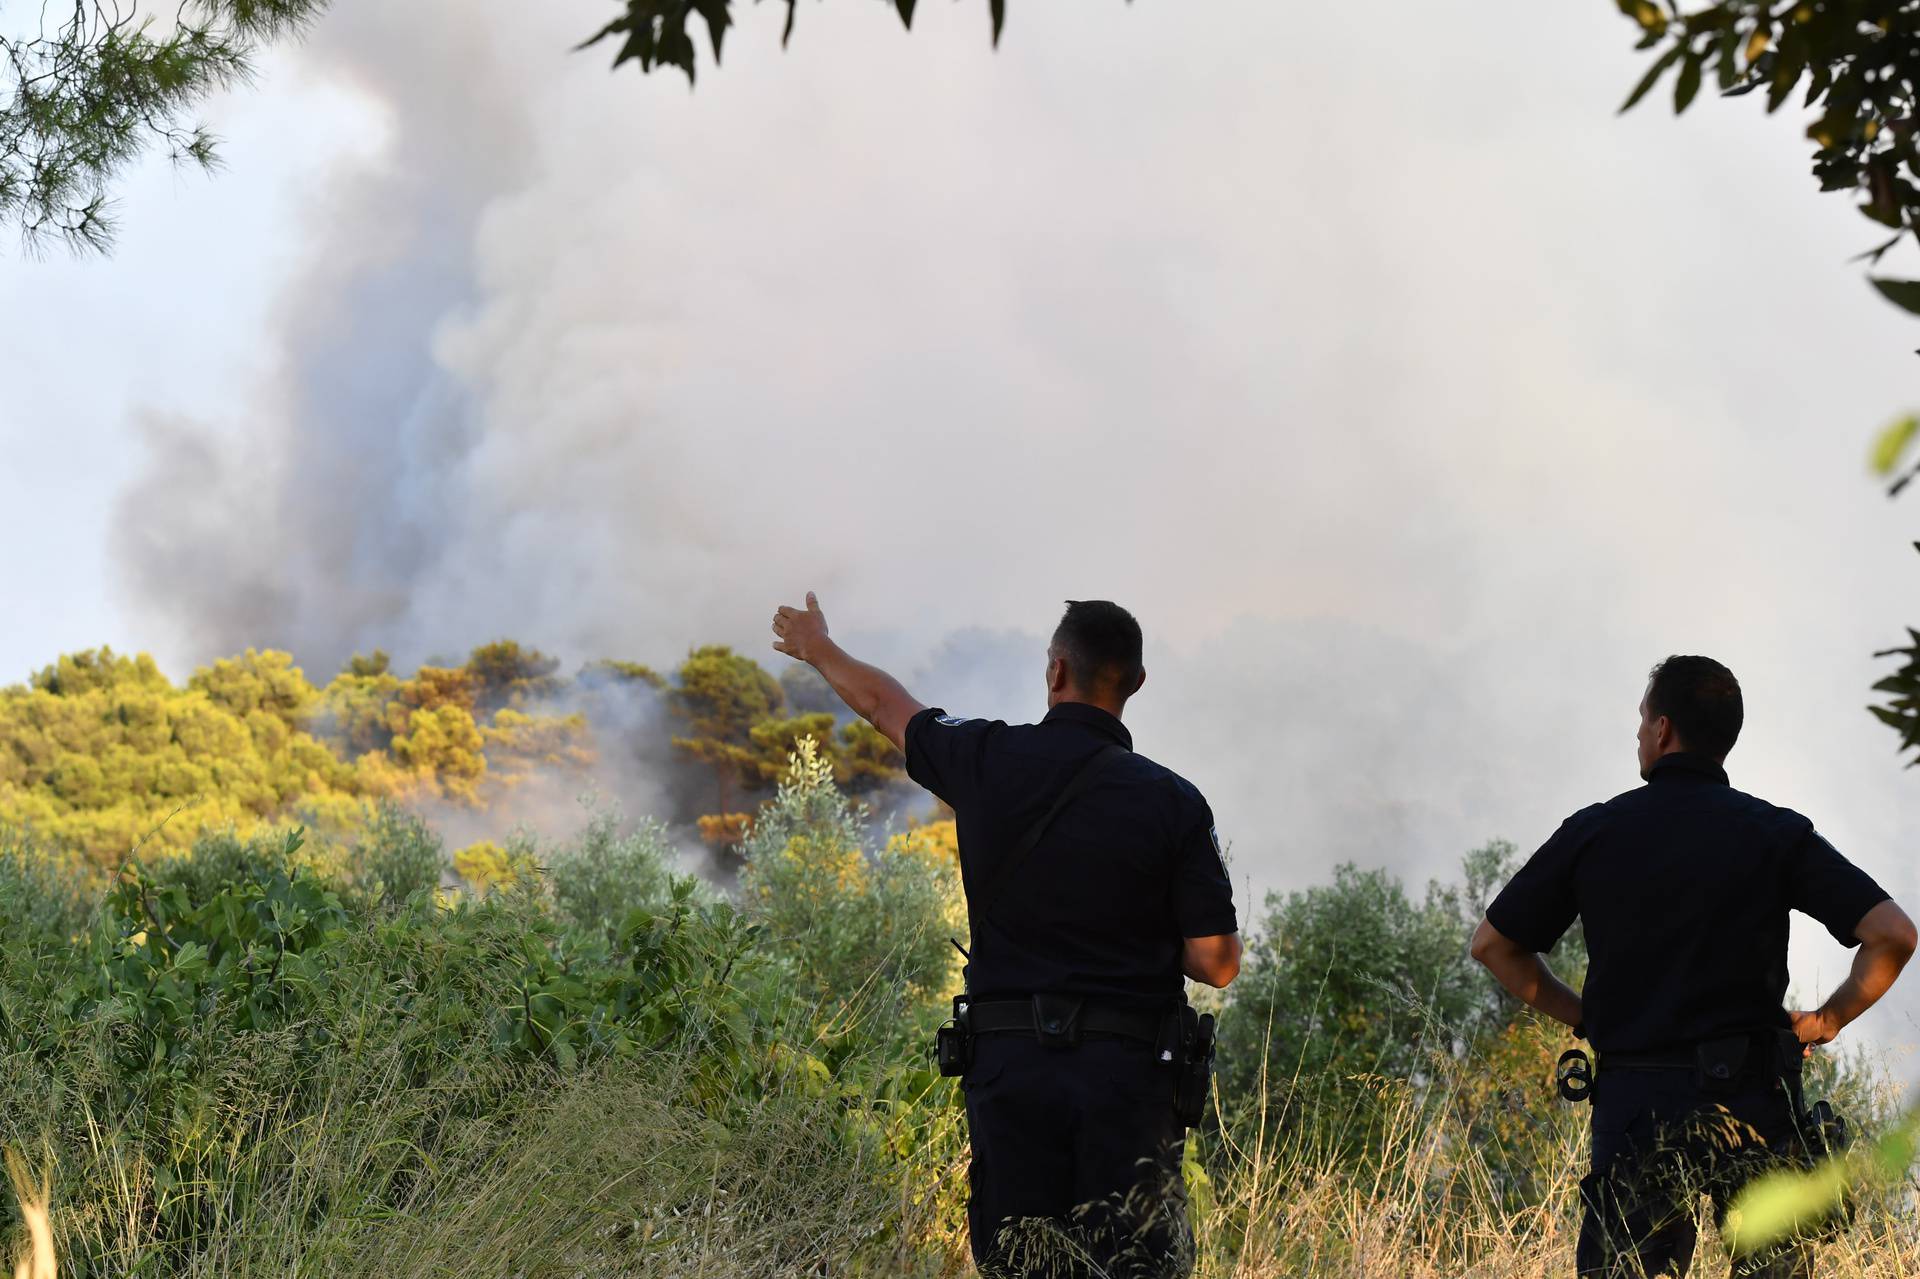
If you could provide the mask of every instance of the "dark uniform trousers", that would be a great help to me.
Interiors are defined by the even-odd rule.
[[[1177,1279],[1192,1271],[1192,1243],[1181,1171],[1184,1129],[1173,1114],[1173,1067],[1156,1060],[1151,1045],[1127,1039],[1086,1037],[1074,1048],[1048,1048],[1030,1036],[990,1034],[976,1038],[973,1064],[963,1080],[971,1145],[969,1236],[976,1265],[990,1278],[1102,1275],[1120,1279]]]
[[[1725,1086],[1703,1087],[1690,1069],[1606,1069],[1603,1057],[1594,1092],[1592,1123],[1592,1172],[1582,1181],[1583,1217],[1576,1253],[1580,1279],[1636,1279],[1687,1275],[1696,1249],[1698,1199],[1705,1194],[1721,1224],[1734,1196],[1753,1178],[1787,1164],[1802,1166],[1805,1148],[1796,1119],[1799,1062],[1756,1062]],[[1731,1273],[1739,1279],[1807,1279],[1812,1273],[1811,1247],[1804,1241],[1733,1259]]]

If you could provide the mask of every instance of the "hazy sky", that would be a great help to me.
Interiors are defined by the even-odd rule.
[[[1914,897],[1920,783],[1863,709],[1882,648],[1920,614],[1913,503],[1886,503],[1861,463],[1871,431],[1914,400],[1914,329],[1843,264],[1876,229],[1808,178],[1800,121],[1745,100],[1614,116],[1641,64],[1611,3],[1310,7],[1216,0],[1203,24],[1175,0],[1017,0],[998,54],[979,0],[923,8],[911,36],[871,0],[802,6],[792,48],[779,52],[780,5],[748,7],[719,70],[645,78],[568,49],[611,4],[342,0],[305,46],[270,59],[258,88],[215,105],[229,170],[213,179],[148,165],[125,186],[123,242],[108,261],[0,259],[0,523],[13,553],[0,679],[98,642],[154,651],[172,671],[249,644],[293,647],[317,677],[374,644],[412,662],[507,633],[578,659],[611,654],[667,663],[694,641],[758,644],[773,605],[819,589],[839,635],[902,669],[922,697],[961,712],[1030,716],[1039,706],[1040,643],[1066,597],[1111,596],[1135,609],[1149,633],[1150,682],[1132,712],[1141,748],[1191,776],[1210,797],[1251,891],[1302,885],[1348,858],[1434,875],[1489,836],[1535,845],[1569,811],[1634,784],[1631,738],[1645,668],[1670,651],[1719,655],[1746,683],[1750,727],[1731,764],[1737,784],[1803,810],[1897,894]],[[1795,980],[1830,985],[1845,957],[1813,927],[1796,929]],[[1912,1001],[1875,1018],[1889,1038],[1917,1038]]]

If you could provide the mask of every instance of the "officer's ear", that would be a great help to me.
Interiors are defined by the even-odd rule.
[[[1127,694],[1128,698],[1137,693],[1146,681],[1146,670],[1143,665],[1139,670],[1131,688]]]
[[[1654,722],[1655,743],[1661,751],[1684,751],[1686,747],[1676,727],[1670,717],[1663,715],[1656,718]]]
[[[1049,652],[1046,676],[1047,687],[1050,693],[1057,694],[1064,692],[1068,682],[1068,671],[1064,658]]]

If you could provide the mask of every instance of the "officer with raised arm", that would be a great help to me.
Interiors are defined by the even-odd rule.
[[[1581,1279],[1686,1275],[1694,1253],[1699,1196],[1706,1193],[1721,1221],[1734,1195],[1755,1176],[1785,1161],[1804,1162],[1823,1142],[1801,1095],[1801,1061],[1884,996],[1915,949],[1914,923],[1869,876],[1848,862],[1804,817],[1731,788],[1723,764],[1743,724],[1743,695],[1731,671],[1707,657],[1674,655],[1654,668],[1640,706],[1639,763],[1644,786],[1572,815],[1496,897],[1472,940],[1471,951],[1514,996],[1586,1035],[1599,1055],[1592,1096],[1592,1170],[1581,1184],[1584,1210],[1576,1258]],[[1807,913],[1856,954],[1849,977],[1815,1011],[1786,1011],[1789,911]],[[1803,1279],[1812,1273],[1811,1247],[1800,1240],[1732,1259],[1735,1276]],[[1591,956],[1583,991],[1577,994],[1551,972],[1542,957],[1578,917]]]
[[[1144,681],[1141,628],[1127,610],[1107,601],[1070,601],[1046,652],[1047,715],[1039,724],[1011,725],[924,707],[891,676],[839,649],[811,592],[804,608],[780,607],[773,622],[776,650],[813,665],[844,701],[905,753],[909,775],[954,808],[970,929],[966,986],[941,1045],[943,1068],[963,1077],[971,1147],[969,1225],[973,1254],[984,1275],[1178,1276],[1190,1272],[1192,1251],[1180,1167],[1185,1125],[1196,1120],[1211,1063],[1209,1023],[1185,1004],[1183,977],[1224,988],[1238,972],[1241,950],[1230,884],[1208,806],[1190,782],[1135,752],[1121,713]]]

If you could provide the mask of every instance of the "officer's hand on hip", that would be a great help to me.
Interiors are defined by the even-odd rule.
[[[1810,1056],[1814,1047],[1831,1042],[1838,1032],[1838,1028],[1829,1014],[1823,1011],[1793,1011],[1789,1013],[1794,1031],[1803,1046],[1803,1056]]]
[[[777,651],[805,662],[812,662],[829,639],[827,623],[814,593],[809,591],[806,596],[806,608],[802,610],[783,605],[777,609],[772,626],[777,638],[773,646]]]

